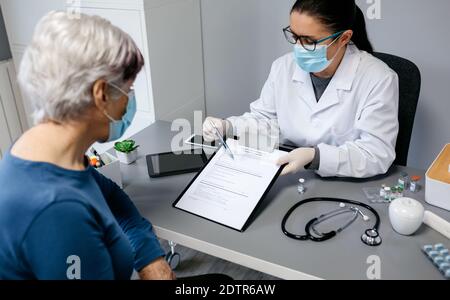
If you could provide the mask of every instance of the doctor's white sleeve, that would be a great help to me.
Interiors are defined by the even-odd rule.
[[[339,147],[322,144],[318,145],[320,152],[320,165],[317,173],[324,177],[330,177],[334,176],[341,177],[367,178],[386,173],[390,168],[396,157],[395,147],[399,129],[398,113],[399,107],[399,90],[398,77],[396,73],[391,72],[373,88],[357,119],[355,126],[360,133],[357,140],[347,142]]]
[[[279,64],[275,62],[272,66],[269,77],[263,88],[259,99],[250,104],[250,112],[238,117],[231,117],[226,119],[230,121],[233,126],[234,134],[239,136],[246,132],[250,132],[268,135],[269,136],[279,136],[279,130],[275,99],[275,79],[280,70]]]

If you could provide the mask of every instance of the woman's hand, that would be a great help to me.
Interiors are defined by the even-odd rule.
[[[176,277],[174,273],[164,258],[160,258],[151,263],[139,272],[139,276],[141,280],[176,280]]]
[[[315,148],[299,148],[280,158],[277,163],[280,166],[287,164],[287,165],[282,171],[281,175],[294,174],[302,170],[308,164],[312,162],[315,156]]]
[[[227,132],[229,132],[232,127],[232,125],[230,121],[212,117],[207,117],[203,125],[203,136],[206,141],[210,142],[218,139],[216,135],[216,132],[214,128],[211,124],[211,123],[215,125],[222,137],[226,136]]]

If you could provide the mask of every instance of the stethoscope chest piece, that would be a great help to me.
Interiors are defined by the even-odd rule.
[[[365,231],[366,232],[362,235],[361,239],[366,245],[373,246],[377,246],[381,245],[382,241],[382,239],[376,229],[369,229]]]

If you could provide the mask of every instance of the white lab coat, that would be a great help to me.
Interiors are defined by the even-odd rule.
[[[271,121],[278,126],[283,140],[288,140],[300,147],[317,146],[320,150],[320,167],[317,173],[325,178],[330,176],[364,178],[386,173],[396,157],[395,148],[399,128],[398,117],[399,90],[397,74],[381,61],[364,51],[360,51],[355,45],[348,45],[345,55],[338,69],[319,102],[317,102],[309,73],[304,72],[296,63],[292,53],[285,55],[274,62],[270,74],[259,99],[251,104],[251,112],[239,117],[229,118],[236,132],[248,121]]]

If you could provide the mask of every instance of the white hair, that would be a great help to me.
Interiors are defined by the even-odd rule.
[[[125,83],[136,78],[144,63],[142,55],[135,43],[129,35],[113,25],[109,21],[97,16],[90,16],[82,14],[75,19],[70,13],[52,11],[41,19],[36,28],[31,43],[25,52],[20,67],[18,78],[19,83],[24,96],[33,106],[33,117],[35,124],[50,120],[61,122],[78,119],[93,103],[92,87],[97,80],[102,79],[121,87],[125,86]]]

